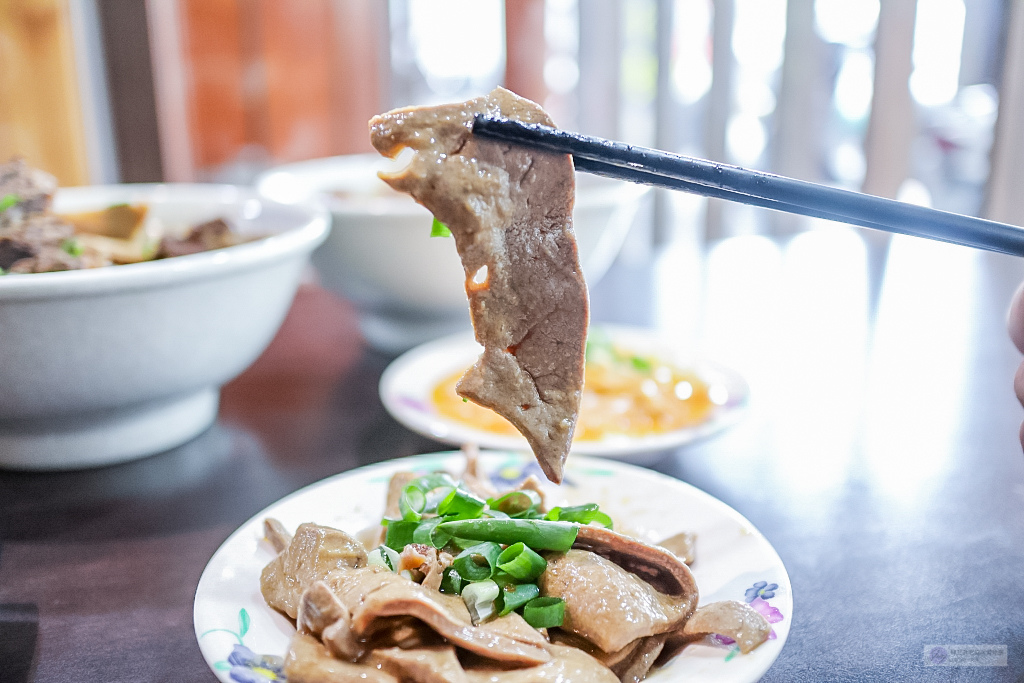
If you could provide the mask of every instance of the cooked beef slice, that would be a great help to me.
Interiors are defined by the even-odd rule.
[[[231,246],[240,242],[232,232],[230,226],[222,219],[216,219],[192,227],[183,238],[166,237],[161,240],[156,258],[165,258],[193,254]]]
[[[606,528],[590,525],[581,525],[572,548],[591,551],[611,561],[630,572],[640,577],[659,591],[672,596],[684,598],[690,602],[691,612],[696,606],[699,595],[695,580],[689,569],[681,559],[664,548],[650,545],[631,537]]]
[[[0,200],[13,196],[17,200],[15,204],[4,211],[0,212],[0,230],[31,215],[42,214],[50,208],[53,196],[57,188],[56,178],[40,170],[31,168],[23,159],[16,158],[5,164],[0,164]]]
[[[365,566],[367,559],[366,552],[361,544],[343,531],[310,523],[304,523],[298,527],[287,549],[282,552],[264,568],[261,574],[261,592],[268,605],[286,614],[293,619],[297,617],[302,595],[318,581],[323,581],[333,589],[340,578],[339,571]]]
[[[735,640],[742,653],[746,654],[768,639],[771,632],[771,626],[763,616],[747,604],[736,601],[720,601],[700,607],[686,624],[682,632],[685,637],[695,639],[712,634],[719,634]]]
[[[654,665],[665,646],[667,634],[662,634],[641,639],[631,651],[628,657],[622,659],[610,668],[619,678],[621,683],[638,683],[646,678],[647,674]]]
[[[679,627],[694,610],[689,597],[673,597],[659,592],[642,579],[604,558],[588,551],[571,550],[563,554],[547,554],[547,568],[538,580],[541,595],[562,598],[565,602],[565,616],[562,628],[589,641],[606,653],[618,652],[639,638],[666,633]]]
[[[379,663],[384,670],[394,675],[403,681],[414,681],[418,683],[468,683],[467,677],[451,646],[438,646],[434,647],[408,649],[394,648],[386,648],[375,650],[372,655],[373,661]]]
[[[292,638],[284,663],[284,672],[289,683],[398,683],[399,679],[370,663],[358,664],[334,658],[321,643],[311,636],[298,633]]]
[[[399,575],[387,572],[370,577],[368,570],[378,568],[369,567],[349,572],[339,587],[338,598],[352,610],[352,630],[359,639],[372,639],[379,631],[391,628],[391,617],[410,616],[421,621],[456,646],[494,660],[523,664],[536,664],[550,660],[546,641],[540,633],[528,625],[522,617],[514,613],[477,626],[473,625],[467,608],[461,598],[425,588]]]
[[[459,394],[504,416],[526,437],[548,479],[559,483],[570,447],[582,393],[586,329],[589,316],[588,301],[572,225],[574,173],[571,157],[473,137],[470,130],[476,113],[494,115],[553,126],[547,114],[535,104],[498,87],[488,95],[457,104],[397,109],[371,119],[371,142],[381,154],[393,158],[405,147],[415,151],[410,164],[400,172],[380,175],[393,188],[410,194],[450,228],[464,267],[470,310],[477,340],[484,346],[483,355],[456,385]]]
[[[477,661],[465,663],[465,673],[471,683],[617,683],[618,679],[613,672],[593,657],[579,649],[557,645],[549,645],[552,657],[547,663],[527,668],[507,669],[497,668],[490,664]]]
[[[675,555],[687,565],[692,565],[695,560],[696,534],[692,532],[680,532],[655,544],[666,549]]]
[[[271,545],[277,553],[282,552],[287,549],[291,542],[292,536],[278,519],[268,517],[264,519],[264,537]]]

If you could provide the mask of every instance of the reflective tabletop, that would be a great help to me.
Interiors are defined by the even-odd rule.
[[[1005,332],[1005,311],[1024,270],[1018,259],[899,236],[889,244],[860,231],[827,227],[780,241],[758,236],[730,238],[704,249],[683,240],[655,254],[625,254],[592,292],[594,321],[648,325],[742,372],[752,387],[749,417],[724,434],[665,455],[650,467],[691,483],[735,508],[761,530],[782,556],[792,579],[794,604],[789,641],[764,681],[1024,681],[1024,617],[1017,588],[1024,561],[1024,461],[1017,435],[1023,413],[1013,394],[1012,379],[1020,358]],[[172,451],[120,466],[70,473],[0,473],[0,681],[214,681],[196,644],[191,621],[194,591],[207,560],[236,527],[268,504],[308,483],[367,463],[446,448],[399,426],[380,405],[376,385],[390,358],[364,347],[352,306],[316,287],[303,287],[277,339],[251,369],[224,389],[218,423],[200,437]],[[1006,654],[1006,666],[966,666],[953,647],[983,646]]]

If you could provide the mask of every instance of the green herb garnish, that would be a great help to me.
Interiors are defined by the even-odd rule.
[[[458,537],[481,541],[488,540],[503,544],[513,544],[521,542],[536,550],[568,551],[575,540],[579,525],[565,522],[530,519],[472,519],[442,523],[438,528]]]
[[[497,565],[499,569],[515,579],[524,582],[536,580],[546,569],[546,560],[523,543],[519,542],[508,546],[499,556]]]
[[[15,205],[19,203],[20,199],[17,195],[13,194],[9,194],[0,199],[0,211],[5,211]]]
[[[533,628],[549,628],[561,626],[564,620],[565,603],[563,599],[551,597],[538,597],[527,603],[523,609],[523,617]]]
[[[594,504],[584,504],[586,505],[552,508],[543,519],[554,521],[571,522],[581,524],[597,524],[610,529],[614,526],[611,518],[606,514],[600,511],[598,505]]]
[[[451,232],[447,226],[434,217],[433,219],[430,236],[433,237],[451,237]]]
[[[75,238],[70,238],[62,241],[61,245],[61,249],[71,256],[78,257],[83,254],[84,250],[80,243]]]
[[[496,581],[501,589],[498,600],[502,603],[499,612],[499,616],[504,616],[528,603],[539,596],[540,591],[538,585],[531,583],[520,584],[510,583],[504,583],[500,580]]]
[[[400,518],[381,520],[387,531],[384,547],[374,551],[372,563],[391,568],[397,566],[396,556],[409,544],[421,544],[444,550],[455,556],[451,566],[443,570],[440,592],[462,596],[475,624],[516,610],[536,629],[561,625],[564,615],[564,600],[541,597],[537,581],[548,565],[541,551],[565,552],[572,547],[581,524],[597,524],[610,528],[613,521],[594,504],[557,507],[546,513],[541,511],[541,495],[529,489],[513,491],[485,501],[464,488],[445,473],[438,472],[415,478],[405,486],[399,499]]]

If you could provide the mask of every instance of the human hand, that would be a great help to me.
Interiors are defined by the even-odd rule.
[[[1024,283],[1022,283],[1013,296],[1010,306],[1007,322],[1008,331],[1011,339],[1017,348],[1024,354]],[[1019,401],[1024,407],[1024,361],[1017,368],[1014,380],[1014,390]],[[1024,448],[1024,423],[1022,423],[1019,435],[1022,444]]]

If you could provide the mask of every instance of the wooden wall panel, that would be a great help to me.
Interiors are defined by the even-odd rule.
[[[543,103],[547,94],[543,73],[545,60],[544,37],[544,0],[505,0],[506,55],[505,87],[522,96],[539,103]]]
[[[336,149],[331,135],[332,56],[334,49],[334,25],[328,0],[307,0],[295,3],[283,3],[278,0],[259,0],[259,14],[262,54],[266,78],[267,108],[267,128],[265,143],[275,161],[290,161],[329,155]]]
[[[259,80],[259,74],[246,73],[243,63],[242,26],[242,7],[238,0],[181,0],[183,54],[187,64],[188,106],[195,167],[208,168],[231,161],[248,140],[245,110],[244,91],[255,80]]]
[[[31,164],[54,174],[62,185],[79,185],[89,183],[84,132],[76,76],[70,19],[66,0],[0,0],[0,163],[15,155],[23,155]]]
[[[371,117],[390,107],[384,94],[388,92],[389,63],[386,56],[388,52],[387,3],[361,0],[333,0],[333,22],[335,39],[332,78],[332,131],[336,154],[367,153],[374,151],[369,143],[368,122]]]

